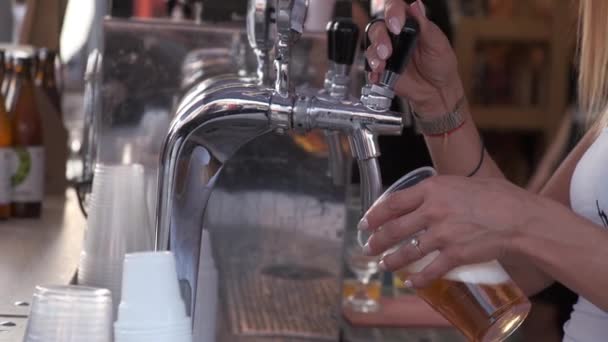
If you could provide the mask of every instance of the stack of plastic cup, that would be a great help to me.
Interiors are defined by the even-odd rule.
[[[78,284],[107,288],[112,291],[115,305],[119,303],[120,297],[123,259],[126,253],[153,250],[154,232],[149,221],[149,214],[147,208],[146,189],[144,173],[144,168],[140,165],[98,165],[95,171],[84,245],[81,253],[78,277]]]
[[[130,253],[125,257],[122,282],[122,299],[118,309],[118,318],[114,325],[115,342],[192,342],[192,326],[191,319],[187,316],[184,303],[180,293],[174,255],[169,252]]]
[[[33,297],[33,301],[25,336],[24,342],[112,342],[112,324],[113,320],[112,309],[112,298],[109,290],[96,288],[76,286],[38,286]]]

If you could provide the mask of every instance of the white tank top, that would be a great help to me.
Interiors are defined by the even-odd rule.
[[[571,207],[574,211],[608,230],[608,180],[606,170],[608,163],[608,129],[604,129],[579,162],[575,170],[571,181],[570,194]],[[608,312],[602,310],[580,296],[578,301],[574,306],[570,319],[564,326],[565,333],[564,342],[593,342],[608,341]]]

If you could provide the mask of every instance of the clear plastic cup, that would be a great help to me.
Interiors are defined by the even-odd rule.
[[[154,230],[149,220],[149,213],[147,208],[146,187],[143,166],[135,164],[136,165],[100,165],[96,167],[90,204],[89,215],[87,222],[87,229],[83,251],[89,256],[94,256],[103,259],[121,260],[126,253],[152,250],[154,246]]]
[[[47,342],[78,342],[82,341],[93,342],[112,342],[112,324],[113,320],[112,309],[112,300],[110,291],[105,289],[77,286],[38,286],[35,291],[24,342],[42,341]]]
[[[87,223],[87,228],[79,265],[78,283],[84,285],[108,288],[112,290],[115,306],[117,306],[120,298],[122,279],[122,271],[124,255],[128,253],[154,250],[154,230],[149,220],[149,213],[147,207],[145,175],[143,166],[138,164],[128,165],[110,165],[98,164],[95,173]]]
[[[491,342],[504,340],[509,336],[521,325],[529,313],[531,306],[529,300],[497,261],[491,261],[485,263],[462,266],[452,270],[440,279],[433,281],[429,286],[416,290],[417,294],[427,302],[465,335],[470,341]],[[436,175],[436,171],[428,166],[414,171],[401,178],[386,191],[378,200],[379,201],[392,193],[412,187],[424,180]],[[440,251],[432,251],[421,259],[395,272],[401,281],[405,281],[410,275],[421,271],[432,262],[439,255]],[[425,235],[425,229],[422,230],[385,254],[391,254],[402,245],[410,242],[413,237]],[[362,245],[366,242],[369,235],[361,233],[358,240]]]
[[[179,324],[188,318],[180,292],[176,269],[175,258],[171,252],[145,252],[125,255],[122,283],[122,297],[119,307],[117,324],[122,327],[145,328],[166,325]]]

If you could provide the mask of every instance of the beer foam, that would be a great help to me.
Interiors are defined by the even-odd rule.
[[[454,281],[482,285],[494,285],[503,284],[510,281],[510,277],[501,265],[496,261],[492,261],[484,263],[462,266],[456,268],[448,272],[443,278]],[[417,273],[421,271],[434,261],[439,254],[439,251],[434,251],[423,258],[413,263],[406,267],[407,273]]]

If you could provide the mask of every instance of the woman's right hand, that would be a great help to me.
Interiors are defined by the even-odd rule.
[[[375,83],[384,69],[386,60],[392,55],[391,41],[388,34],[388,29],[395,34],[399,34],[405,22],[407,16],[414,16],[420,24],[420,35],[417,47],[405,72],[399,79],[396,86],[396,94],[409,100],[417,114],[425,118],[430,118],[452,112],[464,95],[462,84],[459,77],[456,56],[447,38],[438,27],[427,18],[422,0],[409,5],[402,0],[387,0],[385,8],[385,23],[379,21],[371,27],[369,31],[370,46],[366,52],[366,56],[373,71],[370,76],[371,81]]]

